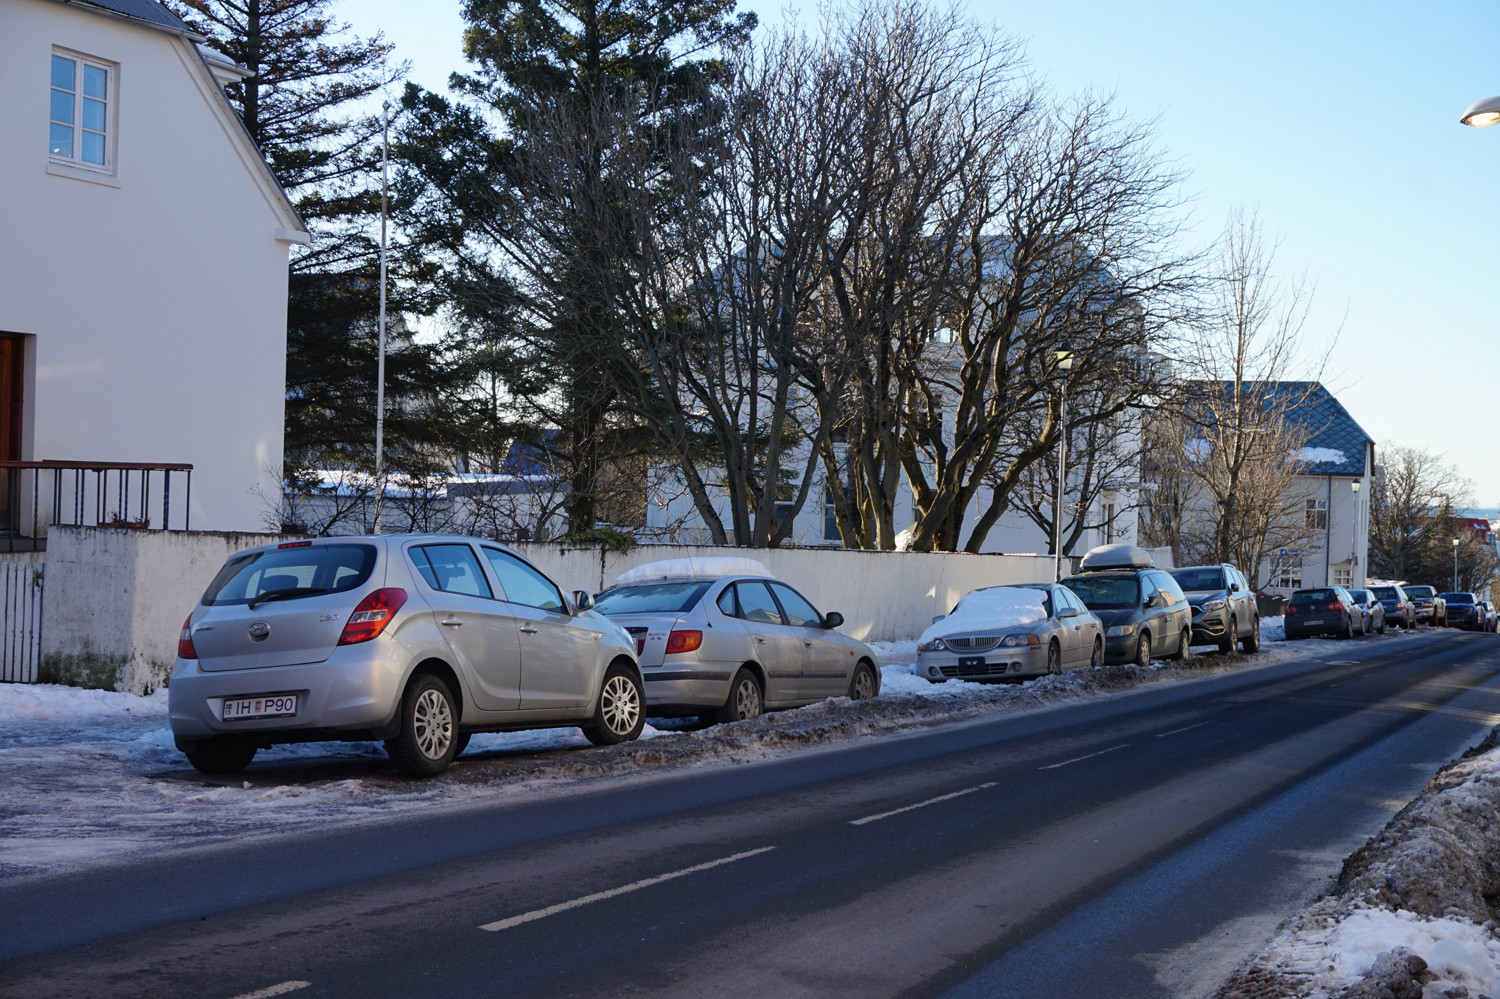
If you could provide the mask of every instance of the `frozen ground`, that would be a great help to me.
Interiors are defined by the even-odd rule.
[[[630,779],[672,767],[730,766],[840,739],[867,737],[1109,694],[1145,684],[1200,677],[1212,671],[1261,667],[1301,654],[1351,650],[1348,644],[1322,640],[1286,643],[1279,618],[1263,621],[1264,650],[1254,657],[1203,655],[1186,667],[1171,663],[1076,670],[1014,686],[927,683],[910,673],[916,641],[876,644],[882,663],[882,696],[862,703],[840,698],[731,725],[696,729],[665,721],[646,729],[642,741],[615,747],[591,748],[576,728],[478,736],[450,770],[435,780],[413,781],[397,776],[377,744],[308,744],[263,751],[244,774],[212,779],[193,771],[174,747],[166,723],[166,691],[146,697],[64,687],[0,684],[0,879],[28,878],[181,847],[394,815],[419,809],[472,807],[515,795],[570,794],[602,778]],[[1308,909],[1224,993],[1226,999],[1278,996],[1340,996],[1348,986],[1374,976],[1410,974],[1410,962],[1387,953],[1402,946],[1426,961],[1427,991],[1367,994],[1500,997],[1500,939],[1488,900],[1500,895],[1500,785],[1500,748],[1451,767],[1372,844],[1349,860],[1339,892]],[[1412,641],[1414,636],[1397,633],[1365,639],[1370,643]]]

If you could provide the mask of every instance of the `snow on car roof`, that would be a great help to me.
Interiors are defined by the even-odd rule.
[[[662,560],[641,565],[628,570],[617,577],[613,585],[618,586],[675,580],[704,579],[714,579],[735,575],[773,576],[762,563],[750,558],[721,556]]]
[[[991,630],[1024,626],[1045,620],[1047,616],[1045,605],[1046,592],[1030,586],[998,586],[974,590],[962,597],[951,614],[931,625],[918,640],[923,644],[932,638],[973,630]]]

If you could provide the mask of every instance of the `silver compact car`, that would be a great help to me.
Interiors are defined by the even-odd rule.
[[[721,722],[753,717],[767,709],[792,707],[839,695],[861,700],[879,694],[877,659],[867,645],[834,630],[844,621],[838,612],[821,613],[794,588],[772,577],[761,564],[751,559],[729,557],[667,560],[630,569],[598,596],[596,609],[624,627],[633,636],[644,679],[650,714],[710,716]]]
[[[249,549],[229,557],[183,625],[169,689],[169,714],[176,745],[201,772],[235,773],[250,763],[259,748],[287,742],[380,740],[400,770],[415,777],[442,771],[477,732],[577,725],[595,745],[636,739],[644,726],[644,690],[630,635],[590,608],[592,599],[581,590],[569,598],[551,580],[514,551],[496,542],[450,535],[383,535],[298,541]]]
[[[1098,666],[1104,663],[1105,645],[1102,623],[1069,588],[1056,582],[988,587],[972,591],[959,600],[951,614],[933,623],[918,640],[915,674],[938,684],[952,678],[981,682],[999,682],[1023,679],[1078,666]]]

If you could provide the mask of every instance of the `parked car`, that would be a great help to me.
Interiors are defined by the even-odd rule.
[[[645,724],[645,697],[633,641],[622,628],[590,609],[592,599],[583,590],[566,597],[555,583],[507,546],[482,539],[449,535],[386,535],[319,539],[257,547],[232,555],[220,569],[182,627],[168,697],[171,726],[177,746],[201,772],[235,773],[250,763],[258,749],[285,742],[383,740],[389,756],[405,774],[427,777],[444,769],[476,732],[576,725],[596,745],[636,739]]]
[[[916,674],[938,684],[952,678],[984,682],[1019,680],[1074,667],[1103,665],[1105,655],[1104,632],[1100,620],[1065,585],[1040,583],[981,588],[965,595],[947,616],[938,620],[920,636],[917,648]]]
[[[721,722],[758,716],[766,709],[794,707],[830,697],[870,698],[879,694],[880,680],[876,656],[867,645],[837,631],[844,618],[837,612],[821,613],[800,592],[774,577],[757,561],[733,557],[667,560],[639,566],[619,576],[612,587],[600,593],[594,608],[625,628],[632,636],[642,669],[649,713],[665,715],[709,715]]]
[[[1255,594],[1244,575],[1233,565],[1222,563],[1218,565],[1175,568],[1168,571],[1183,590],[1193,611],[1192,626],[1192,644],[1216,644],[1222,653],[1232,652],[1237,640],[1247,654],[1258,651],[1260,644],[1259,618]]]
[[[1371,587],[1370,592],[1382,603],[1386,622],[1391,626],[1409,629],[1416,625],[1416,606],[1401,585],[1383,585]]]
[[[1446,603],[1433,586],[1421,585],[1408,585],[1403,587],[1416,608],[1416,619],[1418,623],[1426,623],[1435,627],[1447,625]]]
[[[1303,589],[1294,591],[1286,608],[1284,619],[1284,628],[1287,639],[1297,639],[1320,635],[1333,635],[1350,639],[1361,632],[1361,614],[1351,594],[1342,586]]]
[[[1490,633],[1494,633],[1500,630],[1500,614],[1493,603],[1489,601],[1481,601],[1480,606],[1484,609],[1485,621],[1486,622],[1484,630]]]
[[[1144,667],[1157,654],[1185,660],[1191,657],[1192,610],[1181,587],[1167,572],[1155,568],[1149,552],[1132,545],[1108,545],[1089,550],[1080,564],[1080,572],[1062,581],[1100,620],[1105,628],[1105,662],[1134,662]]]
[[[1475,595],[1471,592],[1449,592],[1441,594],[1446,606],[1446,622],[1448,626],[1477,631],[1485,630],[1487,623]]]
[[[1386,621],[1384,605],[1370,589],[1356,589],[1349,591],[1360,611],[1361,619],[1360,634],[1368,634],[1371,630],[1383,635],[1386,630]]]

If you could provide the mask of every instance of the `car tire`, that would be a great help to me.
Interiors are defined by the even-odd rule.
[[[1189,628],[1183,628],[1179,637],[1179,648],[1174,656],[1174,660],[1180,663],[1190,663],[1195,659],[1191,650],[1191,633]]]
[[[234,737],[216,737],[185,753],[190,764],[200,772],[213,775],[226,775],[240,772],[252,762],[258,747],[245,739]]]
[[[1149,633],[1143,631],[1138,638],[1137,647],[1133,661],[1138,667],[1145,668],[1149,666],[1151,659],[1151,641]]]
[[[453,697],[446,683],[437,675],[422,673],[412,677],[403,693],[399,710],[397,735],[385,742],[386,752],[401,773],[413,777],[433,776],[445,769],[456,755],[458,714]]]
[[[595,746],[612,745],[634,740],[640,735],[645,723],[645,697],[641,682],[629,668],[613,663],[605,672],[592,722],[582,728],[583,735]]]
[[[1377,634],[1384,635],[1387,627],[1386,623],[1383,618],[1380,624],[1376,630]]]
[[[1046,670],[1047,675],[1060,675],[1062,671],[1062,660],[1059,643],[1055,639],[1048,643]]]
[[[1338,637],[1342,639],[1351,640],[1355,637],[1355,631],[1352,616],[1346,617],[1345,627],[1342,633]]]
[[[848,696],[853,700],[861,700],[873,698],[877,692],[877,682],[874,670],[869,661],[861,660],[855,669],[850,681]]]
[[[749,669],[741,668],[736,673],[732,681],[729,696],[725,704],[718,710],[717,719],[721,724],[759,716],[763,711],[763,693],[756,677]]]
[[[1244,653],[1249,654],[1257,653],[1260,649],[1261,643],[1260,624],[1258,614],[1252,618],[1252,623],[1250,631],[1241,641],[1241,648]]]
[[[1229,654],[1233,652],[1237,634],[1237,619],[1233,616],[1229,619],[1228,628],[1224,638],[1219,641],[1218,649],[1221,654]]]
[[[1104,664],[1105,650],[1103,638],[1096,635],[1090,660],[1090,666],[1093,668],[1099,668]]]

